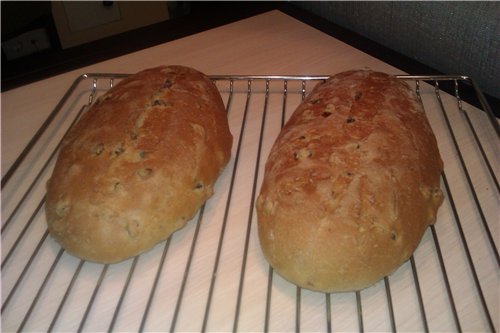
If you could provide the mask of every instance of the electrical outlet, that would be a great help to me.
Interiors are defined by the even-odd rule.
[[[22,57],[31,54],[39,52],[43,50],[51,48],[51,44],[46,30],[43,28],[33,30],[29,31],[17,36],[2,43],[2,50],[5,55],[7,60],[10,60]]]

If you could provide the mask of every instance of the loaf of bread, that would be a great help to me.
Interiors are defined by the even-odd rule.
[[[97,100],[69,132],[64,139],[51,177],[48,182],[45,207],[49,232],[68,252],[83,259],[101,263],[114,263],[136,255],[151,248],[185,225],[196,213],[199,208],[213,193],[214,184],[230,158],[232,141],[224,105],[218,90],[208,77],[193,69],[181,66],[164,66],[145,70],[124,79]]]
[[[367,70],[353,70],[336,75],[317,85],[298,107],[284,127],[272,148],[266,164],[263,183],[256,203],[259,238],[264,255],[276,272],[300,287],[322,292],[336,292],[360,290],[375,283],[395,270],[412,255],[428,226],[435,222],[437,210],[444,198],[440,188],[440,174],[443,167],[435,138],[420,102],[406,83],[386,74]]]

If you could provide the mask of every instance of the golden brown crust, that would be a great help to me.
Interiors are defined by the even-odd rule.
[[[264,254],[276,271],[295,284],[308,289],[329,292],[360,290],[376,282],[393,271],[411,256],[420,241],[427,226],[435,221],[437,210],[442,201],[440,186],[440,174],[443,167],[435,139],[422,107],[413,92],[405,83],[386,74],[365,70],[341,73],[316,86],[290,118],[274,144],[266,164],[264,179],[257,203],[259,237]]]
[[[123,80],[95,102],[89,111],[85,113],[64,139],[52,176],[47,184],[46,211],[47,221],[50,233],[68,252],[87,260],[105,263],[117,262],[145,251],[166,238],[192,218],[200,206],[212,195],[214,183],[230,157],[232,141],[224,106],[217,89],[209,78],[196,70],[180,66],[169,66],[144,70]]]

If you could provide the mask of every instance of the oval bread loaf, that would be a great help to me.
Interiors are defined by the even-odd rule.
[[[212,194],[215,181],[230,158],[232,141],[224,106],[218,90],[207,76],[191,68],[179,66],[170,66],[148,69],[126,78],[98,99],[69,132],[63,141],[52,175],[47,184],[46,215],[50,234],[70,253],[86,260],[103,263],[117,262],[136,255],[151,248],[185,225]]]
[[[365,70],[357,70],[338,74],[317,85],[295,111],[276,140],[266,163],[264,179],[256,205],[259,237],[263,253],[273,268],[285,278],[301,287],[324,292],[335,292],[359,290],[371,285],[392,272],[412,255],[427,227],[435,221],[437,210],[443,199],[440,187],[440,174],[443,167],[435,138],[421,105],[407,84],[386,74]]]

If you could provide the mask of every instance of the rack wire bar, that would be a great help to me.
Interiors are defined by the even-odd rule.
[[[214,75],[210,77],[221,93],[235,141],[232,160],[218,181],[218,191],[200,210],[195,219],[148,253],[117,264],[105,265],[91,264],[65,253],[49,235],[42,212],[45,201],[44,182],[50,171],[63,137],[96,98],[129,74],[91,73],[78,76],[2,178],[2,196],[11,202],[2,206],[2,309],[2,331],[117,331],[125,327],[138,331],[203,332],[228,331],[238,332],[367,331],[498,331],[500,309],[498,236],[500,232],[498,213],[500,203],[499,168],[499,123],[474,81],[464,75],[397,75],[399,79],[415,83],[415,92],[422,103],[436,135],[445,166],[441,179],[446,200],[439,212],[436,224],[431,226],[409,262],[365,292],[326,294],[301,289],[282,279],[267,263],[259,250],[253,210],[267,155],[275,138],[295,108],[316,83],[324,81],[329,76],[269,75]],[[482,106],[483,113],[460,99],[461,84],[472,85]],[[30,181],[21,187],[18,172],[32,162],[42,167],[29,169]],[[454,95],[448,95],[439,88],[440,81],[455,85]],[[369,315],[380,308],[388,314],[375,320]],[[62,135],[50,137],[56,130]],[[401,286],[412,291],[404,293]],[[45,151],[40,147],[55,147]]]
[[[244,132],[246,121],[248,115],[249,105],[251,97],[251,80],[248,80],[247,87],[247,93],[240,133],[238,139],[237,150],[234,163],[227,203],[225,207],[223,223],[220,233],[219,241],[213,269],[208,298],[203,321],[203,325],[201,331],[204,332],[207,330],[208,318],[212,301],[212,297],[213,293],[221,256],[222,248],[226,229],[234,186],[235,183],[236,171],[239,165],[239,159],[242,146]]]
[[[241,269],[237,300],[235,317],[233,327],[233,332],[238,331],[238,322],[241,305],[241,301],[246,268],[246,263],[247,259],[251,228],[253,220],[253,210],[250,209],[247,220],[247,225],[242,265]],[[257,182],[258,178],[262,145],[263,141],[266,116],[268,108],[269,90],[269,80],[266,80],[266,87],[264,105],[264,109],[262,115],[257,153],[256,162],[251,195],[250,207],[254,207],[258,186]]]
[[[476,190],[471,178],[470,174],[467,168],[465,163],[464,158],[449,119],[446,113],[442,102],[440,93],[439,88],[439,82],[435,80],[436,92],[436,96],[439,102],[440,108],[443,115],[450,134],[452,139],[462,167],[468,184],[475,203],[480,216],[493,251],[498,265],[500,265],[500,257],[497,249],[496,248],[494,239],[487,222],[482,208],[478,198]]]
[[[76,281],[81,270],[85,262],[84,260],[81,260],[76,270],[70,283],[58,308],[55,314],[49,327],[48,332],[52,332],[59,316],[66,301],[74,285],[75,281]]]
[[[103,265],[101,273],[94,289],[91,297],[87,307],[81,321],[80,322],[77,332],[82,332],[87,318],[93,304],[96,296],[102,284],[102,282],[107,272],[109,265]]]
[[[465,117],[467,125],[471,132],[474,138],[474,140],[481,154],[482,158],[486,164],[489,173],[495,185],[498,192],[500,193],[500,186],[497,178],[488,158],[486,154],[476,131],[467,112],[466,113],[462,106],[462,101],[460,97],[458,81],[455,79],[455,95],[460,113]],[[498,130],[498,126],[495,128]],[[498,125],[498,121],[496,124]]]
[[[175,326],[178,315],[180,310],[187,281],[188,276],[190,269],[197,238],[198,238],[199,231],[201,224],[203,213],[205,206],[203,205],[200,210],[199,217],[192,243],[190,251],[188,260],[182,281],[182,283],[177,301],[173,317],[170,328],[170,332],[175,332]]]
[[[363,317],[362,304],[360,291],[357,291],[355,292],[356,298],[357,312],[358,318],[359,332],[363,332],[365,331],[364,328]]]
[[[431,229],[436,251],[438,257],[441,270],[445,285],[449,303],[452,312],[455,325],[455,330],[462,332],[459,316],[456,305],[453,293],[451,287],[450,282],[447,271],[444,261],[441,248],[435,227],[432,224],[430,227]]]
[[[415,287],[415,291],[418,299],[418,303],[424,332],[429,332],[429,330],[426,313],[422,297],[422,292],[421,290],[416,267],[414,256],[411,256],[410,259],[411,266]]]
[[[50,268],[33,300],[28,310],[25,314],[21,323],[17,331],[22,332],[24,328],[40,298],[45,289],[46,286],[60,260],[62,255],[63,255],[64,251],[63,249],[60,249],[57,256],[53,262]]]
[[[119,300],[114,312],[112,318],[110,325],[108,329],[109,332],[112,332],[116,323],[121,308],[124,301],[125,297],[126,294],[136,267],[139,259],[139,256],[134,257],[134,258],[128,274],[126,282],[121,292]]]

